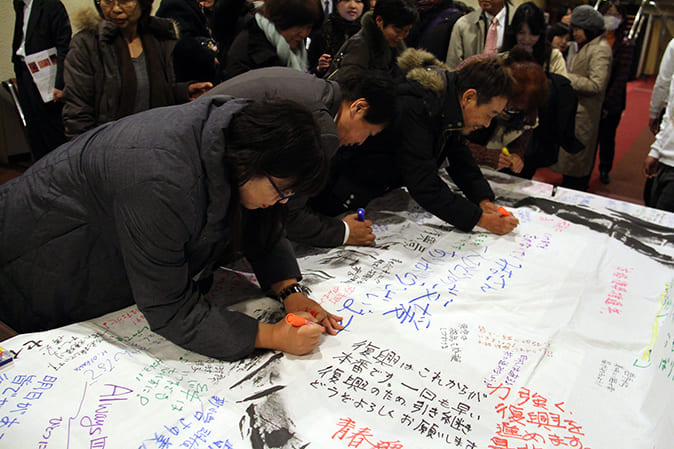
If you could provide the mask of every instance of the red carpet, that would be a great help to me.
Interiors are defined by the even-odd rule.
[[[598,160],[596,161],[591,178],[589,192],[626,201],[642,204],[642,192],[644,181],[641,171],[641,165],[653,140],[653,136],[648,129],[649,111],[649,104],[655,77],[650,77],[646,79],[627,82],[627,93],[626,108],[617,130],[615,154],[613,169],[610,174],[611,178],[611,183],[607,185],[600,184],[598,170]],[[537,170],[534,180],[560,185],[563,176],[546,168]]]

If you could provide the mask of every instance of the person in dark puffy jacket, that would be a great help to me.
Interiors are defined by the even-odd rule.
[[[152,109],[99,127],[63,145],[29,168],[23,175],[0,186],[0,303],[4,321],[18,332],[39,331],[93,318],[136,303],[152,330],[184,348],[218,359],[233,360],[247,356],[256,348],[272,348],[295,354],[306,354],[318,344],[321,326],[295,328],[287,323],[268,324],[226,308],[227,304],[203,296],[212,284],[212,270],[242,252],[250,262],[263,291],[274,291],[287,310],[322,324],[330,334],[341,328],[336,317],[307,297],[298,282],[302,277],[281,220],[288,197],[318,190],[327,174],[327,161],[319,142],[319,130],[310,112],[296,103],[284,101],[258,103],[217,95],[180,106]]]
[[[253,69],[275,66],[285,66],[304,72],[309,70],[306,40],[313,28],[323,22],[323,13],[319,0],[266,0],[259,10],[247,16],[242,30],[237,36],[229,49],[224,75],[225,80]]]
[[[310,70],[319,76],[323,76],[329,67],[333,57],[338,51],[347,39],[348,39],[360,30],[361,26],[360,20],[363,13],[368,10],[368,2],[361,0],[337,0],[333,11],[328,17],[322,27],[311,35],[311,42],[308,51],[309,64]]]
[[[210,82],[184,83],[175,83],[172,54],[178,34],[172,21],[150,16],[152,0],[94,0],[98,14],[90,10],[83,11],[78,18],[81,30],[73,37],[65,62],[64,72],[63,117],[66,134],[70,139],[99,125],[138,112],[152,108],[180,103],[196,98],[212,86]]]

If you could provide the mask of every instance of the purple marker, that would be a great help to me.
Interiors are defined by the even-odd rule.
[[[363,208],[359,208],[358,210],[357,208],[357,220],[360,221],[364,221],[365,214],[365,210]]]

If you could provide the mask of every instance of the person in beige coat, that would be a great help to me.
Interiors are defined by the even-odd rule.
[[[599,124],[602,105],[609,78],[612,61],[612,50],[604,35],[604,20],[600,13],[588,5],[580,5],[573,10],[571,21],[572,32],[579,48],[567,75],[578,96],[578,105],[575,124],[575,134],[585,147],[581,152],[571,154],[560,148],[558,162],[549,168],[564,175],[562,186],[584,191],[588,189],[590,176],[593,168],[596,154]]]

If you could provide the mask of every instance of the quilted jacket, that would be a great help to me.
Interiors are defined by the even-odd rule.
[[[89,319],[136,303],[153,331],[184,347],[212,357],[229,360],[244,357],[253,350],[258,323],[254,319],[207,300],[200,291],[198,280],[206,278],[224,253],[231,227],[228,219],[239,204],[231,202],[232,188],[224,161],[225,131],[232,117],[246,102],[223,96],[199,99],[186,105],[157,108],[100,126],[65,144],[34,164],[21,176],[0,186],[0,306],[5,322],[19,332],[37,331]],[[263,288],[283,279],[301,278],[292,248],[284,237],[265,250],[244,234],[243,248]],[[265,221],[266,210],[242,212],[244,232]]]

